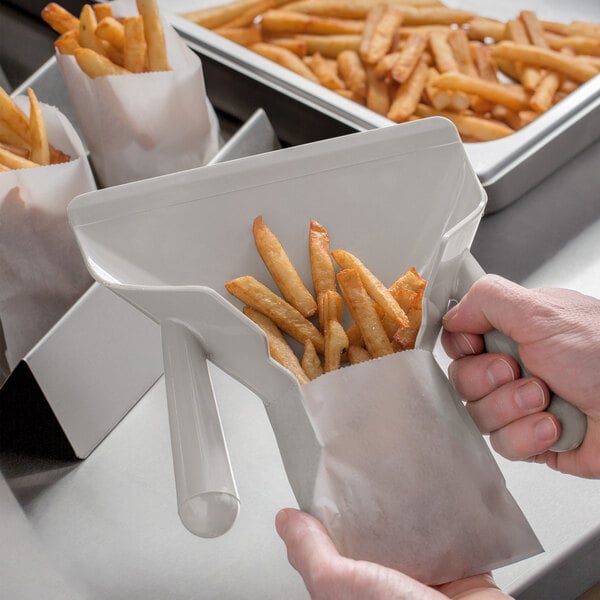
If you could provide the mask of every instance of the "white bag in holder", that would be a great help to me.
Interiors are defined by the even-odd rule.
[[[265,405],[298,506],[322,519],[342,554],[392,566],[427,583],[436,584],[489,570],[540,552],[540,544],[511,495],[488,448],[431,353],[449,300],[455,296],[457,281],[485,206],[485,195],[467,159],[454,127],[444,119],[430,119],[291,148],[81,196],[70,205],[71,222],[92,275],[161,324],[173,452],[180,517],[191,531],[206,538],[224,533],[234,523],[239,503],[206,363],[207,359],[257,393]],[[241,304],[224,290],[224,282],[247,273],[276,289],[254,246],[251,221],[259,214],[278,236],[306,284],[311,281],[306,234],[311,218],[327,227],[333,247],[352,251],[388,286],[413,264],[429,282],[425,292],[424,321],[416,349],[339,370],[301,386],[289,372],[269,358],[265,335],[240,311]]]

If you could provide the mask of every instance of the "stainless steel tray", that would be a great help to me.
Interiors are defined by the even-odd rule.
[[[600,136],[600,77],[595,77],[524,129],[500,140],[465,144],[468,156],[489,197],[487,208],[488,213],[500,210],[518,198],[594,141]],[[242,118],[237,112],[244,111],[231,96],[238,95],[238,87],[253,84],[267,89],[262,92],[272,105],[283,105],[296,101],[328,116],[328,125],[336,121],[342,129],[361,130],[392,125],[392,121],[301,77],[254,53],[180,17],[179,13],[211,5],[220,4],[220,0],[163,0],[161,8],[169,21],[207,63],[208,89],[212,75],[220,77],[226,72],[229,79],[228,94],[221,94],[215,105]],[[469,9],[479,14],[504,20],[515,17],[524,8],[535,10],[540,18],[565,22],[577,19],[600,22],[600,2],[596,0],[577,0],[567,3],[561,0],[461,0],[446,2],[452,6]],[[308,140],[293,139],[293,144]],[[273,111],[265,107],[272,119]],[[324,137],[328,137],[328,132],[321,131]]]

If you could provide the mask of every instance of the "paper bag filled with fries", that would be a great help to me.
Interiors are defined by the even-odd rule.
[[[91,283],[67,220],[66,206],[74,196],[96,188],[83,146],[71,124],[57,109],[39,103],[33,89],[28,89],[28,98],[22,96],[12,99],[0,87],[0,282],[0,320],[4,336],[8,367],[12,370],[18,362],[66,311]]]
[[[236,520],[238,495],[232,477],[206,365],[207,360],[244,384],[263,401],[290,484],[301,508],[321,518],[342,554],[395,567],[431,585],[485,571],[540,552],[539,543],[511,495],[486,444],[434,358],[433,349],[463,262],[485,206],[485,195],[470,166],[455,128],[444,119],[429,119],[308,144],[127,186],[127,203],[118,202],[123,193],[117,187],[78,198],[70,206],[71,220],[93,276],[161,323],[179,513],[185,525],[198,535],[213,536],[223,533]],[[125,232],[136,230],[135,241]]]
[[[79,16],[73,15],[56,3],[49,3],[42,12],[42,17],[60,36],[55,43],[57,58],[90,153],[90,159],[101,185],[106,186],[119,184],[204,165],[218,149],[219,122],[206,95],[202,66],[199,57],[189,50],[173,29],[162,21],[155,0],[124,1],[84,5]]]

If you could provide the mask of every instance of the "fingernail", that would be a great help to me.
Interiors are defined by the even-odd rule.
[[[487,369],[487,373],[488,379],[493,386],[498,387],[515,379],[515,375],[509,363],[505,360],[501,358],[498,358],[489,365]]]
[[[276,527],[277,531],[281,534],[284,529],[289,517],[288,513],[286,509],[282,509],[277,513],[276,518]]]
[[[447,323],[455,317],[458,311],[458,305],[455,305],[446,312],[442,319],[443,324]]]
[[[536,424],[534,428],[535,437],[541,441],[550,441],[555,439],[558,435],[558,431],[556,425],[554,421],[551,417],[545,417]]]
[[[471,343],[468,337],[464,334],[461,333],[454,336],[454,344],[457,351],[461,356],[472,355],[477,354]]]
[[[525,410],[530,410],[539,409],[543,407],[545,403],[545,396],[542,387],[535,381],[531,381],[517,389],[515,393],[515,399],[518,406]]]

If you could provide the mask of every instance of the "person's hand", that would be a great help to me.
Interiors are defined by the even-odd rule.
[[[560,289],[527,289],[498,276],[486,275],[475,283],[459,304],[446,313],[443,322],[442,342],[446,352],[454,360],[449,369],[449,377],[482,433],[489,433],[492,446],[497,452],[512,460],[527,460],[544,463],[556,470],[584,477],[600,477],[600,300],[573,291]],[[556,417],[545,411],[549,400],[549,389],[574,405],[587,415],[587,434],[581,446],[571,451],[558,453],[549,451],[560,435],[560,425]],[[517,341],[521,360],[532,376],[520,379],[519,368],[514,359],[503,354],[485,353],[482,334],[495,328]]]
[[[278,513],[276,520],[277,531],[286,544],[289,562],[301,575],[312,600],[443,600],[449,598],[464,600],[510,600],[508,596],[498,589],[489,574],[483,574],[439,586],[435,589],[426,586],[398,571],[365,561],[358,561],[343,557],[338,552],[322,524],[312,516],[295,509],[284,509]]]

